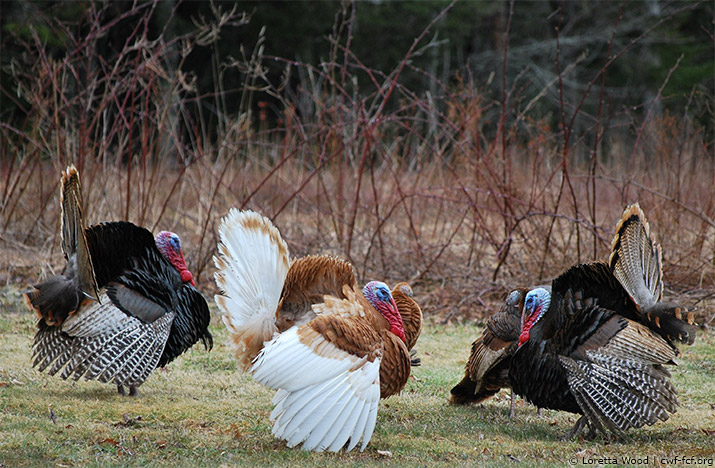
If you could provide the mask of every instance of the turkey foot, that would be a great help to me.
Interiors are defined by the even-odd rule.
[[[510,396],[510,407],[508,415],[508,419],[512,419],[514,415],[514,403],[515,395],[513,389],[511,389]]]
[[[586,416],[581,416],[570,431],[564,436],[559,439],[562,441],[568,440],[573,437],[577,437],[582,431],[587,422],[588,422]],[[592,431],[590,428],[589,435],[594,431]]]
[[[410,362],[412,367],[416,367],[421,365],[421,359],[418,355],[417,357],[417,353],[416,349],[411,349],[410,352]]]
[[[131,385],[129,387],[129,391],[128,395],[131,396],[138,397],[139,395],[137,388],[137,386]],[[127,394],[125,390],[123,385],[117,385],[118,391],[119,394],[123,396],[127,396]]]

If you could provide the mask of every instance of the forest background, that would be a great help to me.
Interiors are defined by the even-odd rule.
[[[182,235],[187,260],[203,292],[215,292],[212,274],[218,222],[230,207],[251,208],[271,217],[288,241],[292,255],[335,253],[355,263],[360,279],[410,280],[427,316],[442,321],[474,319],[490,314],[510,288],[547,281],[574,263],[607,258],[616,223],[625,205],[639,200],[663,249],[666,296],[678,296],[695,309],[699,323],[712,326],[715,288],[715,170],[713,110],[715,63],[712,2],[616,1],[462,2],[242,2],[25,2],[0,2],[1,46],[0,73],[0,286],[21,287],[63,267],[59,238],[58,180],[61,169],[73,162],[81,172],[87,222],[126,219],[155,230],[170,229]]]

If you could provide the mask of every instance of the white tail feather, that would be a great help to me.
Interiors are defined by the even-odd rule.
[[[275,226],[266,218],[255,212],[232,209],[219,226],[220,242],[218,246],[219,255],[214,257],[214,262],[218,269],[215,275],[215,281],[224,294],[215,296],[216,302],[222,314],[223,321],[230,333],[236,356],[242,368],[247,370],[265,342],[270,339],[275,331],[275,314],[284,282],[290,265],[288,249]]]

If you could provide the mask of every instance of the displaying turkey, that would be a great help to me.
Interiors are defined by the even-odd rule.
[[[194,287],[193,277],[186,266],[179,238],[175,233],[163,231],[154,238],[149,231],[128,222],[106,222],[84,229],[79,174],[73,165],[63,172],[61,180],[61,221],[62,249],[67,263],[63,272],[36,285],[26,295],[27,304],[39,317],[33,345],[33,366],[52,375],[61,371],[61,378],[95,380],[115,383],[121,395],[127,386],[131,395],[137,395],[137,389],[156,367],[164,366],[200,340],[208,350],[213,346],[212,337],[208,329],[210,314],[206,301]]]
[[[590,438],[600,431],[617,433],[667,419],[677,406],[676,391],[664,366],[672,363],[678,352],[674,342],[694,343],[696,330],[691,313],[674,304],[660,302],[663,287],[660,248],[650,234],[648,224],[639,206],[635,204],[628,207],[618,225],[608,264],[599,262],[574,266],[552,282],[551,292],[543,288],[534,289],[525,296],[518,346],[511,359],[508,377],[513,391],[539,407],[563,410],[582,415],[567,437],[578,434],[588,423]]]
[[[471,353],[465,368],[465,374],[462,380],[450,390],[449,403],[458,404],[480,403],[496,394],[502,388],[510,388],[508,374],[512,356],[517,347],[520,330],[521,313],[528,288],[520,288],[510,292],[500,310],[489,319],[482,335],[472,344]],[[513,417],[514,396],[512,391],[509,417]]]
[[[219,229],[219,255],[213,259],[217,267],[216,282],[222,292],[216,299],[241,368],[250,371],[257,381],[270,388],[279,389],[273,400],[275,407],[271,415],[274,436],[286,441],[290,448],[301,443],[304,450],[325,451],[352,450],[359,442],[362,451],[369,443],[376,422],[378,401],[402,391],[410,374],[410,349],[421,330],[422,312],[411,296],[413,290],[405,283],[399,283],[392,293],[384,282],[371,281],[360,290],[351,264],[332,256],[308,256],[290,262],[288,248],[278,231],[268,219],[254,212],[233,210],[223,219]]]

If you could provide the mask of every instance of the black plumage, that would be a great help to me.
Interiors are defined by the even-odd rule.
[[[39,317],[33,348],[34,366],[53,375],[59,372],[62,378],[83,378],[116,383],[121,394],[127,386],[133,394],[157,366],[163,366],[201,340],[208,350],[213,343],[208,327],[210,315],[206,300],[192,285],[193,280],[185,265],[178,236],[164,231],[155,238],[148,230],[127,222],[106,222],[87,228],[80,237],[75,231],[83,226],[79,190],[79,175],[71,166],[63,173],[62,186],[63,252],[67,261],[64,272],[34,286],[26,295],[28,303]],[[88,252],[81,258],[78,252]]]
[[[669,380],[670,375],[663,365],[672,363],[677,351],[671,344],[642,324],[629,320],[613,311],[598,306],[595,299],[580,300],[569,291],[556,305],[552,303],[542,319],[532,327],[528,338],[512,356],[509,377],[513,391],[539,407],[561,410],[583,415],[569,435],[576,434],[587,421],[591,428],[590,435],[595,435],[595,431],[607,429],[616,433],[654,423],[659,419],[666,420],[676,409],[677,401],[675,388]],[[550,316],[564,321],[547,339],[541,334],[553,325]]]
[[[573,266],[553,281],[550,292],[543,289],[532,290],[527,295],[523,309],[518,347],[511,357],[508,379],[514,391],[539,407],[557,409],[583,415],[569,435],[577,434],[587,422],[591,429],[589,435],[608,430],[616,433],[667,419],[677,408],[676,391],[664,366],[671,363],[678,354],[675,341],[692,344],[696,330],[691,314],[684,313],[684,309],[674,304],[660,302],[663,290],[660,246],[655,243],[640,207],[636,204],[628,207],[617,227],[609,263],[598,262]]]

